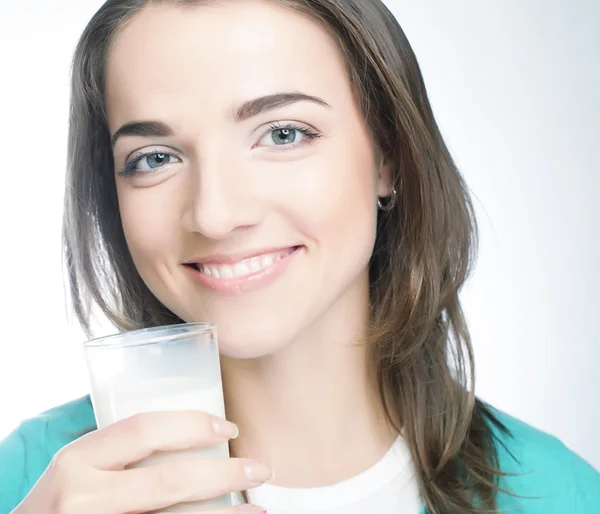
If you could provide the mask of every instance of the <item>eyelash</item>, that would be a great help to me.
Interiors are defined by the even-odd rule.
[[[261,138],[261,139],[271,131],[280,130],[294,130],[300,133],[304,136],[301,142],[297,143],[292,143],[285,145],[279,145],[281,148],[277,151],[284,151],[293,149],[305,144],[309,144],[321,136],[321,134],[307,127],[297,125],[289,122],[284,123],[276,122],[268,124],[268,130]],[[173,157],[173,155],[163,151],[157,150],[149,150],[151,151],[138,152],[129,160],[125,164],[125,166],[117,173],[121,177],[129,177],[137,174],[136,166],[143,158],[161,153]]]
[[[136,174],[135,166],[144,158],[159,153],[167,153],[154,150],[155,151],[138,152],[129,160],[126,162],[124,167],[118,172],[118,176],[123,177],[128,177]]]
[[[267,132],[278,130],[294,130],[301,133],[305,138],[299,143],[293,143],[286,145],[281,145],[281,151],[283,151],[295,148],[304,144],[309,144],[321,136],[321,134],[309,128],[293,124],[288,122],[284,123],[278,122],[273,122],[268,125],[269,130]]]

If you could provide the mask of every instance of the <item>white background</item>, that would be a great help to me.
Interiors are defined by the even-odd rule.
[[[435,112],[450,147],[476,198],[482,237],[479,265],[463,296],[473,336],[476,355],[477,393],[492,404],[558,437],[600,469],[599,293],[600,289],[600,169],[598,152],[600,135],[600,3],[594,0],[505,0],[501,1],[461,0],[391,0],[387,3],[398,17],[420,61]],[[67,128],[69,67],[74,45],[87,20],[100,5],[101,0],[0,0],[0,151],[2,175],[0,190],[0,261],[2,333],[0,343],[0,437],[7,435],[23,419],[88,392],[80,345],[84,337],[74,322],[68,322],[61,267],[61,216]]]

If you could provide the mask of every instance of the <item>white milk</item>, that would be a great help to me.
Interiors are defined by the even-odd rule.
[[[211,388],[206,381],[193,378],[159,378],[145,381],[141,379],[133,383],[129,381],[113,382],[105,384],[94,383],[92,398],[98,428],[102,428],[117,421],[142,412],[182,410],[200,410],[225,418],[223,395],[220,384]],[[156,454],[130,467],[143,467],[165,460],[229,458],[228,444],[224,443],[216,446]],[[168,512],[186,512],[231,506],[230,494],[212,500],[179,505],[167,508]]]

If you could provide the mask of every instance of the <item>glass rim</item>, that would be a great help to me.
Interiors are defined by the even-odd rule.
[[[214,324],[207,322],[191,322],[142,328],[93,338],[83,343],[83,348],[124,348],[141,346],[167,342],[176,339],[180,339],[208,332],[215,332],[216,328]],[[184,335],[181,332],[169,334],[159,334],[162,332],[167,332],[174,329],[180,329],[183,328],[190,328]],[[148,337],[142,338],[136,342],[136,336],[149,333]],[[133,337],[131,341],[126,340]]]

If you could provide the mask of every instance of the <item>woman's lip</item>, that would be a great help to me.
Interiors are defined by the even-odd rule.
[[[235,253],[236,254],[221,254],[207,255],[187,260],[184,264],[199,265],[235,264],[245,260],[262,256],[283,253],[288,251],[297,249],[297,246],[289,246],[287,247],[278,247],[266,248]]]
[[[228,295],[244,293],[257,290],[268,285],[277,279],[300,254],[304,247],[292,247],[290,253],[271,265],[259,271],[239,277],[224,279],[217,279],[201,272],[198,267],[190,265],[184,265],[184,268],[191,274],[193,279],[202,287],[217,293]]]

